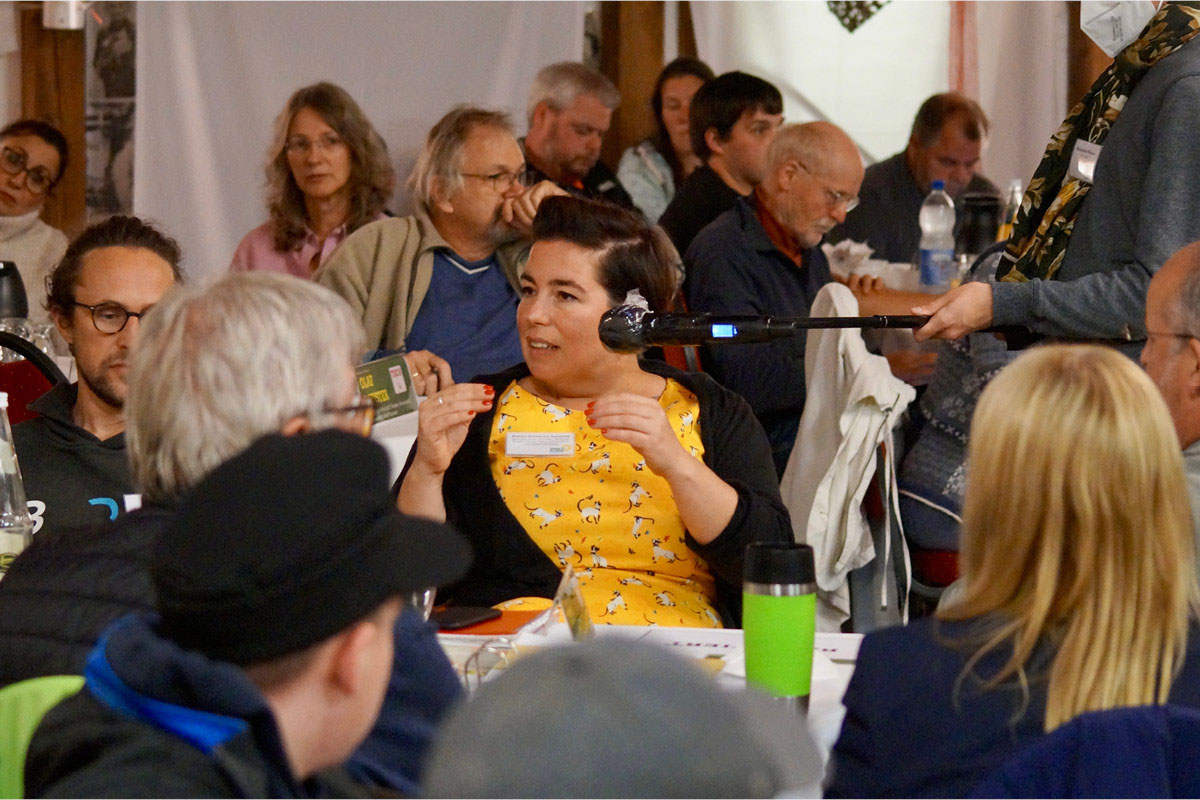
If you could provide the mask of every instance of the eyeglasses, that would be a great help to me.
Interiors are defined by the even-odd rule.
[[[488,174],[459,173],[464,177],[468,177],[490,182],[494,191],[499,194],[503,194],[510,190],[513,185],[517,184],[523,188],[531,187],[536,179],[536,172],[531,169],[516,173],[512,172],[500,172]]]
[[[88,309],[91,313],[91,317],[94,327],[100,332],[106,334],[115,334],[123,330],[130,317],[141,319],[153,306],[147,308],[140,312],[133,312],[116,303],[107,302],[95,305],[90,305],[74,301],[73,305]]]
[[[53,179],[48,168],[40,167],[28,168],[28,157],[25,153],[4,146],[0,151],[0,169],[10,176],[18,176],[24,172],[26,176],[26,186],[30,193],[36,195],[43,195],[53,185]]]
[[[314,141],[304,136],[292,136],[285,142],[285,149],[288,154],[302,154],[306,155],[315,148],[319,152],[327,153],[343,143],[343,139],[335,133],[326,133]]]
[[[860,199],[856,196],[847,194],[832,188],[821,178],[816,175],[813,171],[797,159],[796,163],[810,175],[822,188],[825,191],[827,200],[830,206],[835,208],[840,205],[844,205],[846,214],[853,210],[859,205]]]
[[[1193,334],[1172,332],[1163,332],[1146,330],[1147,338],[1157,336],[1174,338],[1188,340],[1186,339],[1200,338]]]
[[[336,416],[344,416],[348,418],[353,427],[347,427],[346,430],[352,430],[365,437],[370,436],[376,416],[377,404],[373,398],[359,395],[350,405],[338,407],[327,406],[322,409],[324,413]]]

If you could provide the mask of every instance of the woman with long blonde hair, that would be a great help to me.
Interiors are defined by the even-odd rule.
[[[981,395],[971,426],[960,564],[965,586],[962,598],[935,616],[866,636],[845,699],[847,714],[835,752],[830,796],[963,796],[1021,746],[1086,711],[1169,702],[1200,707],[1200,636],[1195,635],[1198,603],[1192,525],[1178,442],[1164,402],[1151,381],[1132,361],[1113,350],[1092,346],[1048,346],[1026,353],[1002,371]]]

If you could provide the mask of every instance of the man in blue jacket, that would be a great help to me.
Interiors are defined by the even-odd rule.
[[[150,567],[160,615],[126,615],[106,630],[87,660],[84,689],[49,712],[35,732],[26,762],[25,784],[30,796],[305,797],[354,792],[354,786],[320,774],[343,763],[368,734],[379,711],[393,667],[393,632],[404,594],[460,577],[468,560],[467,542],[442,524],[401,515],[391,501],[387,453],[378,445],[348,431],[329,430],[302,436],[268,435],[214,470],[185,496],[153,548]]]
[[[736,205],[699,233],[686,252],[687,275],[685,290],[690,310],[724,315],[741,314],[806,317],[817,293],[831,278],[828,262],[818,246],[826,232],[839,223],[855,205],[864,170],[856,145],[842,130],[827,122],[786,125],[780,128],[768,152],[766,178],[749,196],[737,199]],[[782,474],[794,442],[805,400],[804,335],[766,343],[711,346],[705,359],[706,367],[722,384],[745,397],[768,434],[778,472]]]

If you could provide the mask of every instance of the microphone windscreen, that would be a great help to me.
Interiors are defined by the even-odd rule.
[[[646,346],[644,338],[646,323],[645,316],[652,313],[638,306],[625,305],[614,307],[603,314],[599,325],[599,336],[601,341],[609,350],[620,353],[637,353]]]

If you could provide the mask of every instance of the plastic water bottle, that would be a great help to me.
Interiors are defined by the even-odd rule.
[[[944,182],[939,180],[933,182],[931,191],[923,203],[919,215],[919,222],[922,232],[919,255],[919,278],[922,289],[926,291],[941,291],[947,288],[954,269],[954,255],[955,251],[954,230],[956,219],[954,202],[944,190]]]
[[[4,575],[12,562],[28,545],[31,539],[34,523],[29,513],[7,414],[8,395],[0,391],[0,579]]]

